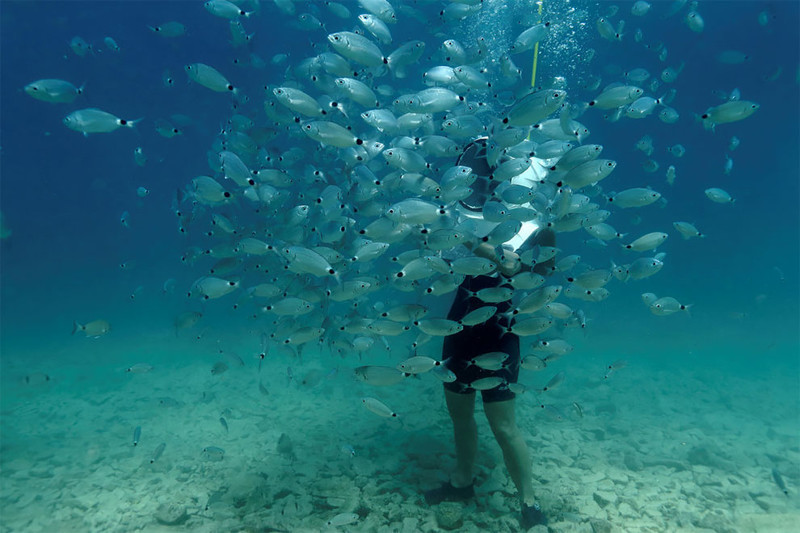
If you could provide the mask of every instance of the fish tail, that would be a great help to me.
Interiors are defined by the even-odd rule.
[[[71,334],[74,335],[77,331],[82,330],[85,328],[76,321],[73,321],[73,328]]]

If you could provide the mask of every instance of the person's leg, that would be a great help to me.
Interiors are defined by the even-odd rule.
[[[517,426],[515,418],[515,399],[493,402],[484,402],[484,410],[490,426],[502,451],[508,472],[518,491],[522,503],[529,505],[534,505],[535,501],[533,490],[531,465],[529,452],[526,444]]]
[[[477,427],[474,417],[475,393],[461,394],[445,389],[445,399],[453,425],[457,462],[456,468],[451,477],[451,482],[454,487],[466,487],[473,484],[473,469],[477,452],[478,437],[477,432]]]

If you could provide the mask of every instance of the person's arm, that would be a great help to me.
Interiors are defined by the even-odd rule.
[[[487,243],[482,243],[471,248],[475,255],[489,259],[497,264],[498,271],[506,277],[512,276],[520,270],[521,266],[521,262],[519,256],[514,252],[506,250],[501,258],[496,252],[495,248]]]

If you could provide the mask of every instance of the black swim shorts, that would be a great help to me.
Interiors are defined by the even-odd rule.
[[[506,332],[506,319],[498,315],[510,310],[510,302],[488,304],[469,294],[485,288],[502,286],[504,279],[499,275],[495,277],[487,276],[467,276],[460,286],[447,316],[451,320],[459,320],[475,309],[488,305],[495,305],[498,309],[497,313],[486,322],[473,326],[465,326],[461,332],[445,337],[443,343],[443,359],[447,360],[446,365],[457,377],[456,381],[443,384],[446,389],[456,393],[467,394],[476,392],[468,385],[476,380],[494,376],[502,378],[504,383],[494,388],[481,391],[483,402],[505,401],[515,398],[515,394],[508,388],[508,384],[517,382],[520,365],[519,339],[517,335]],[[474,358],[487,352],[506,352],[509,356],[503,367],[495,371],[483,369],[468,362]]]

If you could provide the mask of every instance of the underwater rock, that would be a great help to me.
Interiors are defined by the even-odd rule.
[[[592,528],[593,533],[611,533],[612,528],[611,523],[606,520],[593,518],[594,519],[590,519],[590,524]]]
[[[461,504],[453,502],[442,502],[437,508],[435,515],[438,526],[445,530],[453,530],[459,528],[463,525],[463,512]]]
[[[644,466],[642,461],[639,456],[631,452],[625,453],[623,463],[630,471],[637,472],[642,470]]]
[[[489,506],[495,516],[502,516],[508,513],[509,509],[501,492],[498,491],[491,494],[488,501]]]
[[[696,446],[690,449],[687,453],[687,460],[694,465],[700,465],[718,469],[729,470],[736,467],[723,457],[723,452],[716,446],[712,444],[708,444],[703,446]]]
[[[697,519],[692,522],[697,527],[710,529],[718,533],[735,533],[737,530],[723,511],[718,509],[706,512]]]
[[[419,524],[417,519],[412,517],[407,517],[403,519],[401,533],[414,533],[420,530]]]
[[[172,503],[170,504],[160,504],[155,513],[155,518],[160,524],[170,526],[176,526],[184,524],[188,520],[189,516],[184,506]]]
[[[618,498],[616,494],[612,492],[604,491],[597,491],[593,493],[593,497],[596,503],[602,508],[604,508],[610,504],[616,504]]]

